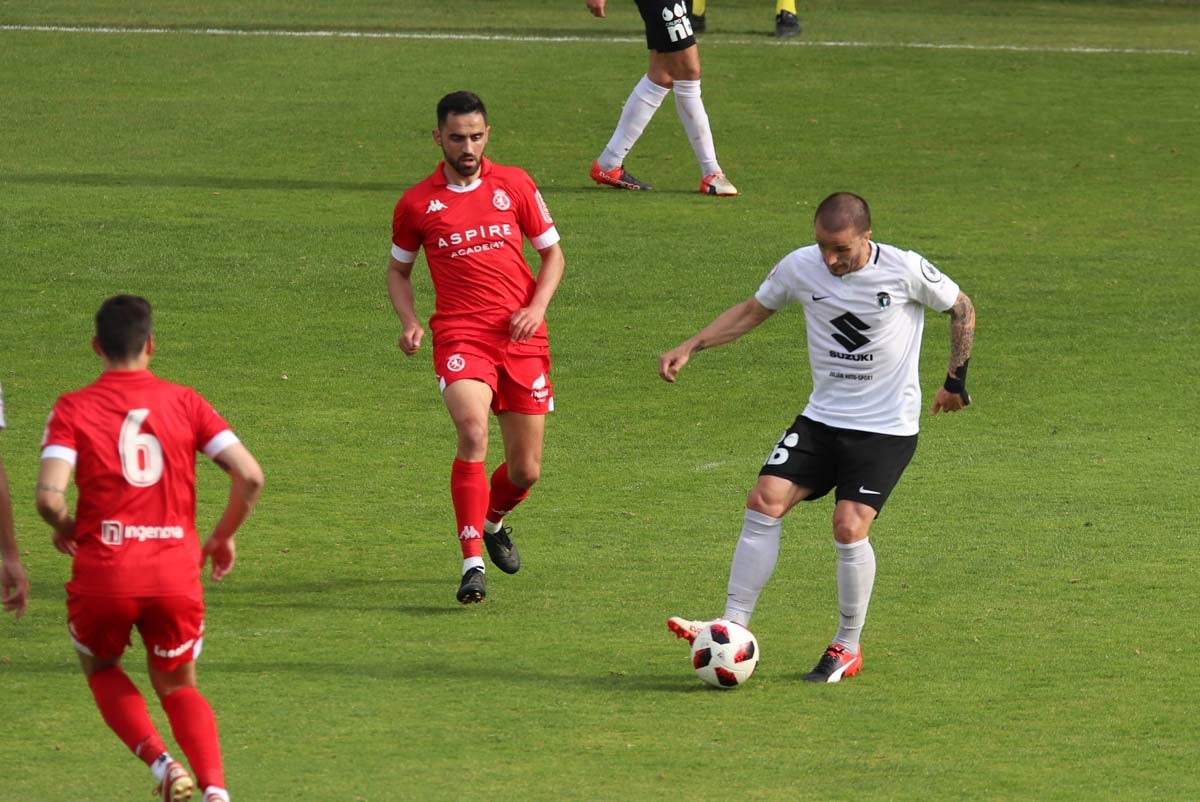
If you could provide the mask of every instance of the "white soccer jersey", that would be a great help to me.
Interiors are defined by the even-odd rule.
[[[790,252],[773,268],[754,296],[767,309],[778,310],[791,301],[804,305],[813,389],[803,415],[828,426],[895,435],[917,434],[921,409],[919,362],[925,305],[943,313],[953,305],[960,291],[957,284],[916,253],[884,244],[872,243],[867,266],[838,278],[830,273],[816,244]]]

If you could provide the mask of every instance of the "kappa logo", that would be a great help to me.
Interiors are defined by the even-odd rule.
[[[446,366],[448,371],[455,373],[460,372],[465,368],[466,364],[465,358],[458,354],[453,354],[447,359]]]
[[[511,208],[512,204],[511,198],[508,195],[503,189],[496,189],[493,195],[493,204],[495,208],[501,211],[506,211]]]
[[[426,214],[439,211],[445,210],[449,207],[437,198],[431,200],[426,210]]]
[[[479,532],[475,527],[468,525],[463,527],[463,528],[459,535],[459,539],[463,541],[473,540],[482,538]]]

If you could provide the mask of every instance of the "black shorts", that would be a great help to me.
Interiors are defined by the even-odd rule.
[[[696,42],[688,11],[691,0],[636,0],[645,25],[645,31],[648,49],[664,53],[681,51],[693,46]]]
[[[830,427],[800,415],[778,442],[761,470],[760,475],[778,476],[813,491],[805,500],[816,500],[836,487],[836,500],[847,499],[860,502],[880,511],[915,453],[918,435],[901,436]]]

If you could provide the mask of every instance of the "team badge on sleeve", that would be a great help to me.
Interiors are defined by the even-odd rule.
[[[495,208],[501,211],[506,211],[511,208],[512,202],[507,193],[502,189],[495,189],[493,196],[493,204]]]
[[[921,259],[921,270],[925,279],[931,283],[937,283],[942,280],[943,274],[934,266],[924,259]]]

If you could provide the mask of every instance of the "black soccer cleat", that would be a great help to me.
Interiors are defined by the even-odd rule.
[[[852,677],[860,672],[863,662],[861,644],[856,652],[852,652],[839,644],[831,644],[826,650],[813,670],[802,677],[805,681],[821,683],[835,683],[844,678]]]
[[[483,569],[476,567],[468,570],[462,577],[456,596],[457,600],[463,604],[469,604],[481,602],[486,597],[485,578]]]
[[[638,191],[648,191],[654,189],[651,185],[638,179],[623,169],[621,165],[607,171],[601,169],[597,160],[591,167],[590,176],[594,182],[618,189],[622,189]]]
[[[496,533],[484,533],[483,538],[489,557],[494,565],[507,574],[516,574],[520,567],[520,555],[510,536],[512,528],[503,526]]]
[[[786,38],[796,36],[801,33],[801,26],[797,16],[793,13],[786,11],[780,11],[776,18],[775,36],[779,38]]]

